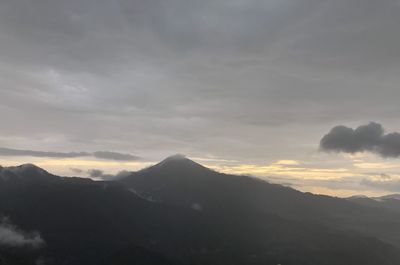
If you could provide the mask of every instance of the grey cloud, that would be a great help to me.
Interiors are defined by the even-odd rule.
[[[97,158],[113,160],[124,161],[132,161],[140,159],[138,156],[135,156],[130,154],[126,154],[114,152],[106,151],[98,151],[93,153],[93,156]]]
[[[293,177],[281,177],[267,178],[274,183],[283,184],[287,186],[291,186],[295,188],[314,187],[324,187],[333,190],[342,190],[344,189],[363,192],[365,189],[365,185],[361,184],[361,183],[364,178],[363,176],[348,176],[350,177],[345,177],[337,179],[311,179],[313,178],[305,179],[301,179]]]
[[[96,169],[92,169],[88,171],[90,177],[93,178],[105,178],[103,177],[107,178],[112,175],[105,175],[103,170]]]
[[[11,224],[8,218],[3,218],[0,222],[0,245],[15,247],[24,247],[28,246],[29,247],[38,248],[44,246],[45,242],[41,237],[39,233],[35,232],[28,233],[18,229],[15,225]]]
[[[129,175],[133,172],[122,170],[124,171],[121,171],[116,174],[108,174],[103,171],[104,170],[97,169],[93,169],[85,170],[77,168],[70,168],[70,170],[76,174],[82,175],[87,174],[87,176],[94,179],[103,180],[113,180],[118,179]]]
[[[391,176],[387,174],[381,173],[383,174],[380,174],[381,179],[388,180],[392,179],[391,178]]]
[[[76,174],[80,174],[84,172],[84,170],[77,168],[70,168],[70,170]]]
[[[0,148],[0,156],[23,156],[40,157],[63,158],[69,158],[88,157],[92,156],[96,158],[111,160],[122,161],[132,161],[140,159],[139,157],[134,155],[114,152],[106,151],[100,151],[91,153],[89,152],[50,152],[42,151],[24,150],[5,148]]]
[[[370,187],[377,189],[393,192],[400,192],[400,180],[398,179],[393,178],[388,175],[384,175],[380,180],[369,178],[365,178],[361,180],[360,184],[365,186]]]
[[[1,38],[0,59],[0,118],[4,125],[0,133],[0,145],[14,146],[22,140],[28,142],[28,150],[46,145],[49,150],[61,150],[59,146],[67,146],[73,150],[134,150],[141,154],[157,155],[178,152],[199,156],[206,154],[235,159],[239,158],[260,159],[279,152],[304,154],[314,147],[305,148],[325,124],[370,119],[396,122],[400,107],[397,101],[400,96],[398,68],[400,39],[399,6],[395,0],[274,0],[270,1],[250,0],[225,1],[221,0],[157,0],[153,1],[103,0],[68,0],[50,1],[2,0],[0,4],[0,33]],[[294,131],[302,135],[295,140],[302,149],[295,148],[291,141]]]
[[[126,171],[121,171],[114,175],[112,174],[105,174],[103,170],[95,169],[92,169],[87,171],[87,174],[88,172],[90,178],[105,180],[113,180],[121,178],[129,175],[132,172]]]
[[[80,157],[89,156],[92,154],[85,152],[71,152],[67,153],[59,152],[50,152],[40,151],[26,150],[22,150],[6,148],[0,148],[0,155],[3,156],[25,156],[40,157],[44,157],[65,158],[73,158]]]
[[[120,179],[128,176],[132,174],[132,173],[133,172],[124,170],[119,172],[113,177],[116,179]]]
[[[354,129],[344,126],[337,126],[331,129],[331,131],[322,138],[320,142],[320,148],[325,151],[342,152],[346,153],[369,152],[373,152],[378,154],[383,157],[391,157],[396,158],[400,156],[400,133],[395,132],[393,133],[385,134],[382,125],[374,122],[372,122],[367,125],[360,126]]]

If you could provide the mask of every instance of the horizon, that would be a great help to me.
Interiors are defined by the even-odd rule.
[[[17,167],[27,165],[32,165],[43,169],[52,174],[62,177],[69,177],[88,178],[97,181],[113,181],[122,176],[125,176],[130,173],[137,172],[150,167],[158,165],[165,161],[176,160],[189,160],[214,171],[230,175],[245,176],[263,180],[273,184],[277,184],[303,192],[309,192],[318,195],[326,195],[334,197],[345,198],[364,196],[370,198],[400,194],[395,192],[369,193],[362,193],[356,194],[352,193],[348,194],[347,193],[341,194],[335,193],[331,194],[317,191],[303,190],[295,185],[281,182],[277,179],[273,177],[264,177],[246,173],[244,172],[235,172],[234,170],[221,168],[203,163],[200,163],[201,159],[191,158],[181,154],[172,154],[159,161],[145,162],[139,166],[137,164],[135,169],[126,168],[122,170],[118,170],[113,172],[107,172],[97,169],[88,169],[86,170],[74,168],[69,168],[66,172],[70,174],[60,174],[47,169],[46,166],[42,166],[40,162],[38,164],[32,163],[25,163],[5,166],[0,164],[0,167]],[[283,162],[289,163],[289,161],[280,161]]]

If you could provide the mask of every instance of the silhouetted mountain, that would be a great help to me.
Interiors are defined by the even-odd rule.
[[[43,169],[32,164],[23,164],[23,165],[12,167],[0,167],[0,182],[8,182],[8,184],[13,183],[24,184],[24,185],[37,182],[49,182],[58,180],[59,178],[49,173]]]
[[[189,228],[200,230],[202,220],[198,221],[196,213],[155,204],[145,201],[118,184],[110,182],[96,182],[88,180],[75,178],[62,178],[41,172],[45,175],[36,181],[30,181],[37,175],[31,175],[32,171],[17,171],[20,173],[13,176],[18,182],[13,179],[8,179],[0,184],[0,213],[11,218],[17,226],[27,230],[39,230],[46,243],[46,258],[54,264],[97,264],[115,253],[132,245],[148,246],[157,250],[168,252],[170,247],[178,254],[185,249],[179,248],[178,243],[184,244],[189,240],[196,240],[198,235],[194,233],[186,235]],[[4,172],[14,171],[14,168],[6,168]],[[190,228],[186,224],[190,224]]]
[[[223,174],[210,170],[182,156],[173,156],[156,165],[131,174],[120,181],[132,189],[141,196],[150,200],[159,201],[170,205],[198,209],[209,212],[235,212],[239,215],[250,212],[261,212],[276,215],[287,219],[317,223],[344,230],[356,231],[371,236],[377,237],[400,247],[400,214],[383,208],[378,208],[357,204],[351,201],[332,197],[300,192],[291,188],[269,183],[265,181],[251,177]]]
[[[247,177],[220,174],[182,157],[175,156],[167,159],[157,165],[133,174],[130,178],[139,178],[142,186],[127,187],[127,179],[120,180],[125,183],[97,181],[75,178],[60,178],[32,165],[0,169],[0,215],[7,216],[20,231],[37,231],[46,243],[40,248],[9,246],[0,246],[0,264],[44,264],[69,265],[73,264],[98,265],[138,264],[155,265],[247,264],[288,265],[331,265],[346,264],[385,265],[400,264],[400,253],[397,248],[380,240],[322,222],[324,216],[331,216],[321,209],[333,205],[341,209],[349,207],[348,218],[358,218],[350,211],[360,209],[372,209],[344,200],[303,194],[294,190]],[[317,214],[317,219],[300,214],[302,210]],[[275,201],[262,201],[269,196],[277,197]],[[269,206],[284,203],[274,207],[275,211],[269,210]],[[306,203],[316,204],[306,208]]]

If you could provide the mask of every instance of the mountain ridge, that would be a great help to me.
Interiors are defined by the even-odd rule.
[[[149,259],[156,265],[168,264],[207,265],[231,264],[238,265],[274,265],[278,264],[293,265],[312,265],[316,264],[331,265],[344,264],[387,265],[400,264],[399,239],[400,215],[387,210],[363,205],[342,199],[303,193],[290,188],[260,180],[252,177],[223,174],[209,169],[187,158],[173,157],[141,171],[134,172],[125,178],[135,181],[93,181],[88,179],[59,177],[31,166],[14,169],[23,177],[12,175],[17,181],[0,182],[0,215],[8,216],[17,226],[26,231],[38,231],[46,243],[46,248],[27,254],[46,260],[46,264],[57,265],[113,265],[117,262],[129,261],[136,264],[153,265],[138,262]],[[0,257],[13,259],[15,255],[0,246]]]
[[[393,227],[392,219],[400,219],[399,212],[383,207],[373,207],[352,200],[301,192],[289,187],[271,183],[254,177],[224,174],[206,168],[186,158],[184,159],[167,159],[167,162],[157,164],[142,171],[133,172],[118,181],[131,188],[146,198],[151,198],[169,205],[188,208],[195,208],[208,212],[222,212],[243,214],[249,212],[257,212],[273,214],[293,220],[325,224],[345,230],[352,230],[382,239],[400,247],[400,233],[391,231],[380,225],[382,221]],[[400,230],[400,222],[396,221],[395,228]],[[191,166],[186,166],[187,162]]]

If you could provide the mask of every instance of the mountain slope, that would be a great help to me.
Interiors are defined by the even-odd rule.
[[[357,204],[370,207],[381,208],[391,211],[395,212],[400,213],[400,195],[398,194],[392,194],[394,195],[390,195],[379,197],[374,197],[374,198],[354,196],[346,199],[350,201],[357,203]]]
[[[23,260],[21,264],[34,264],[38,261],[48,264],[67,265],[75,264],[94,265],[108,265],[125,263],[153,265],[170,264],[182,265],[199,264],[232,264],[243,265],[248,264],[323,265],[356,264],[374,265],[379,264],[387,265],[400,264],[400,253],[397,248],[373,238],[309,222],[292,220],[250,208],[243,210],[245,204],[218,211],[173,205],[142,198],[120,183],[91,181],[77,178],[60,178],[33,167],[32,171],[7,168],[3,172],[15,179],[0,177],[0,214],[8,216],[16,226],[25,231],[38,231],[45,242],[45,247],[25,252],[17,248],[8,249],[0,246],[0,258],[8,264],[15,264],[16,258]],[[189,169],[194,168],[210,171],[187,160]],[[161,171],[166,166],[161,163]]]
[[[400,247],[400,214],[384,208],[372,207],[368,205],[362,205],[348,200],[300,192],[290,188],[273,184],[251,177],[222,174],[206,168],[182,156],[173,156],[156,165],[129,175],[119,181],[142,196],[151,200],[160,201],[171,205],[202,210],[208,212],[233,212],[240,214],[251,212],[259,212],[277,215],[286,219],[323,224],[337,229],[355,231],[384,240]]]

